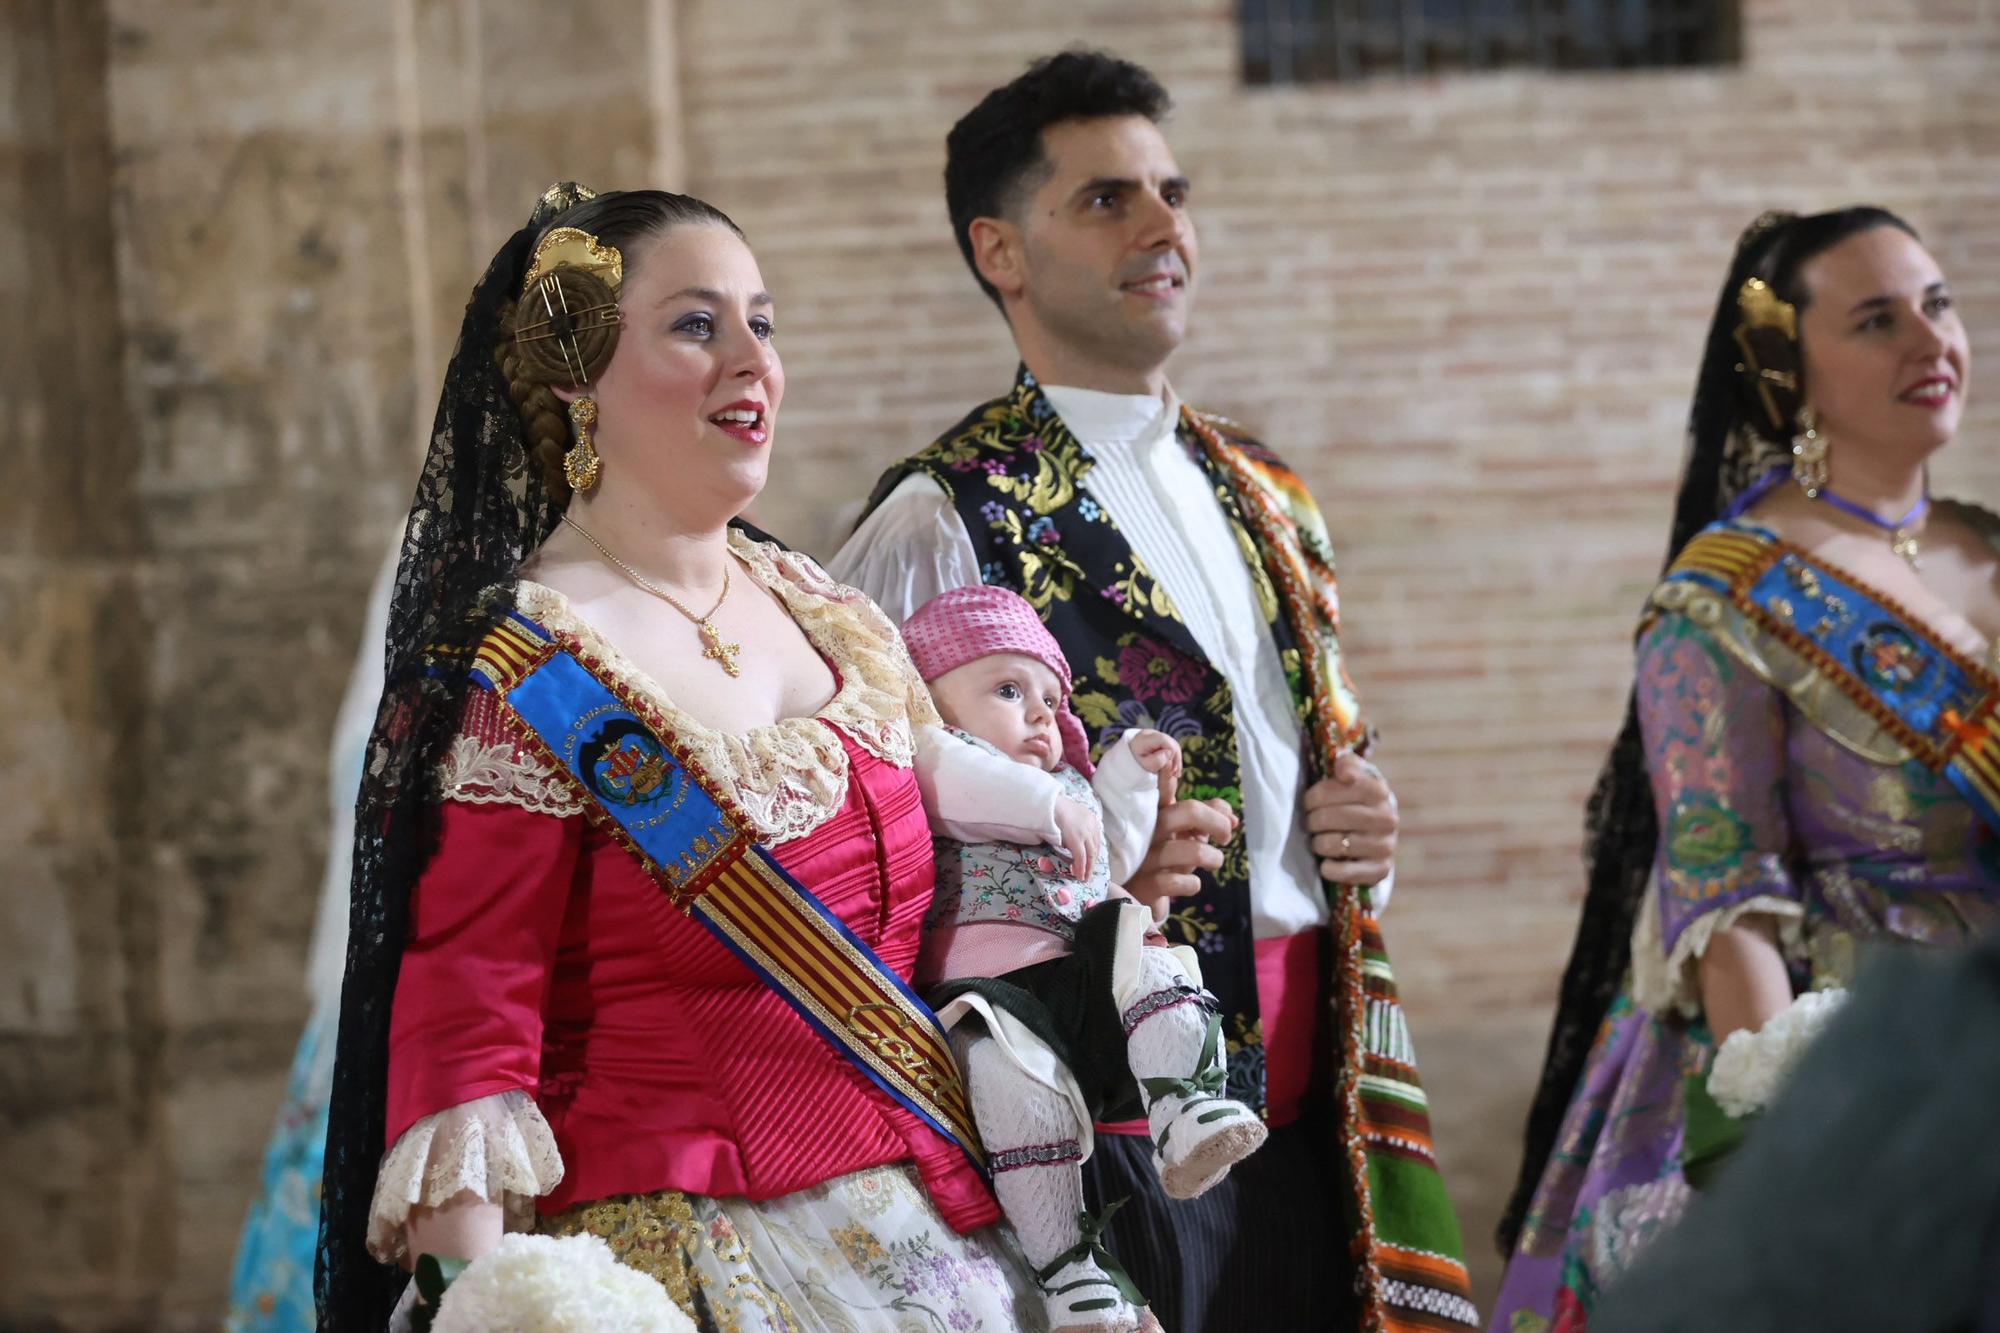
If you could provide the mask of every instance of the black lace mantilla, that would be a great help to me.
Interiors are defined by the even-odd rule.
[[[494,356],[502,308],[519,293],[535,236],[577,196],[557,190],[544,197],[532,219],[500,248],[472,294],[449,366],[422,472],[407,522],[389,616],[385,688],[370,741],[357,806],[349,936],[329,1117],[315,1287],[321,1330],[374,1333],[383,1328],[407,1278],[403,1272],[375,1261],[365,1250],[365,1235],[375,1177],[384,1149],[389,1021],[413,885],[431,850],[434,834],[428,778],[456,731],[467,688],[471,652],[513,600],[517,567],[547,536],[560,515],[529,457],[522,426]]]
[[[1586,810],[1586,895],[1575,940],[1560,986],[1558,1005],[1526,1131],[1523,1164],[1496,1234],[1503,1256],[1512,1252],[1600,1026],[1624,980],[1630,961],[1630,939],[1657,849],[1658,821],[1643,751],[1635,697],[1629,695],[1623,723],[1597,781]],[[1697,533],[1720,517],[1733,500],[1787,457],[1782,446],[1759,433],[1749,419],[1733,336],[1739,319],[1736,295],[1746,279],[1759,273],[1792,219],[1762,219],[1740,240],[1709,331],[1689,419],[1688,450],[1663,571]]]

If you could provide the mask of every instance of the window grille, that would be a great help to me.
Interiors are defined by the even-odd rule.
[[[1239,0],[1244,78],[1251,85],[1274,85],[1522,67],[1552,70],[1595,70],[1732,64],[1738,52],[1739,0]]]

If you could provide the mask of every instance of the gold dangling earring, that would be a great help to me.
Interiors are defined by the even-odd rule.
[[[597,418],[597,406],[590,396],[579,396],[568,405],[568,414],[572,425],[574,442],[564,455],[562,471],[573,493],[584,493],[593,488],[599,478],[600,460],[594,448],[592,434]]]
[[[1817,415],[1811,407],[1801,407],[1798,414],[1800,432],[1794,436],[1791,445],[1793,478],[1809,498],[1816,499],[1829,480],[1829,441],[1817,430]]]

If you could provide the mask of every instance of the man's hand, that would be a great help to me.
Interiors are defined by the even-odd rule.
[[[1220,848],[1234,837],[1238,822],[1224,800],[1174,801],[1171,789],[1163,789],[1153,840],[1144,860],[1125,885],[1128,893],[1160,915],[1167,900],[1195,895],[1201,886],[1197,871],[1215,872],[1224,861]]]
[[[1098,816],[1082,803],[1067,797],[1060,797],[1055,802],[1054,821],[1060,834],[1058,845],[1070,858],[1069,877],[1077,881],[1087,881],[1101,853],[1102,825]]]
[[[1378,768],[1349,751],[1338,754],[1332,775],[1310,786],[1303,799],[1303,823],[1323,877],[1333,883],[1363,887],[1377,885],[1390,875],[1400,823],[1392,791]]]

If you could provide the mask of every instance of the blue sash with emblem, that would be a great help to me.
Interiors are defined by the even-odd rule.
[[[603,825],[681,909],[705,927],[871,1081],[964,1152],[983,1172],[984,1161],[960,1074],[936,1017],[895,972],[756,841],[726,795],[714,787],[670,732],[663,735],[645,723],[629,700],[556,643],[545,628],[512,611],[478,648],[471,679],[496,693],[553,767],[565,775]]]
[[[1929,768],[1948,779],[1989,828],[2000,828],[2000,680],[1938,639],[1895,602],[1815,563],[1765,530],[1744,524],[1713,527],[1694,537],[1673,564],[1667,581],[1691,581],[1725,596],[1761,629],[1797,652]]]

